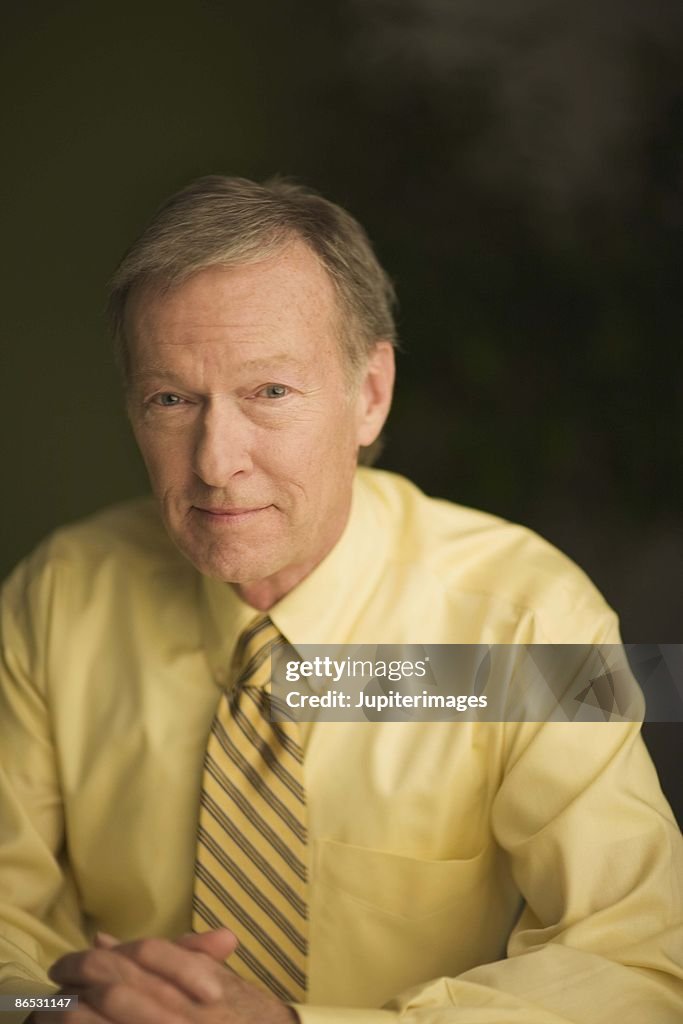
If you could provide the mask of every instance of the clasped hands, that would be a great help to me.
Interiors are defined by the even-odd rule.
[[[175,941],[154,938],[124,943],[99,932],[91,949],[65,955],[50,968],[49,975],[65,994],[78,994],[78,1007],[63,1011],[34,1012],[28,1020],[33,1024],[55,1024],[57,1019],[65,1024],[295,1024],[299,1019],[294,1010],[227,969],[224,962],[237,948],[237,938],[229,929],[186,935]]]

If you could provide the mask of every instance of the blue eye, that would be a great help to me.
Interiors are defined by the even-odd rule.
[[[161,393],[154,398],[156,402],[163,407],[171,407],[179,404],[182,400],[178,395],[171,393]]]
[[[288,392],[288,388],[286,386],[277,384],[269,384],[264,387],[261,392],[266,397],[270,399],[278,399],[286,396]]]

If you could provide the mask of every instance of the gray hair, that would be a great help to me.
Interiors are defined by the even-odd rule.
[[[393,312],[395,293],[391,280],[380,265],[363,228],[348,212],[305,187],[277,177],[261,184],[242,178],[213,175],[199,178],[167,200],[123,258],[111,281],[107,310],[120,368],[127,383],[130,367],[124,328],[126,304],[132,289],[149,282],[170,289],[204,268],[257,262],[272,256],[294,238],[302,239],[316,255],[331,278],[344,319],[339,339],[353,377],[380,338],[396,344],[396,330]]]

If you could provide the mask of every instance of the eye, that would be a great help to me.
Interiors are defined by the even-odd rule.
[[[154,403],[163,407],[172,407],[181,403],[182,399],[177,395],[173,393],[162,393],[157,395],[153,399]]]
[[[277,384],[269,384],[260,389],[258,396],[262,396],[268,399],[279,399],[285,397],[289,392],[289,388],[283,385]]]

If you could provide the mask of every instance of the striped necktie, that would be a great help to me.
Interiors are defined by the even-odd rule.
[[[199,818],[193,906],[193,927],[196,932],[227,925],[241,941],[228,963],[238,975],[272,992],[283,1001],[304,1002],[306,993],[307,923],[307,839],[303,760],[297,723],[270,721],[270,653],[286,642],[267,616],[258,616],[240,636],[233,661],[234,687],[222,696],[213,721],[205,758]]]

